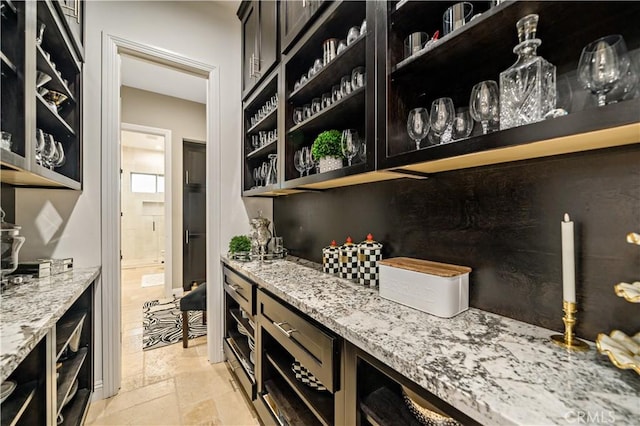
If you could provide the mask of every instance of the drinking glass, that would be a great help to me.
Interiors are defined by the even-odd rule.
[[[473,129],[474,122],[470,115],[468,107],[461,107],[456,109],[452,131],[452,140],[458,140],[463,139],[469,137]]]
[[[302,177],[303,173],[306,169],[306,165],[304,163],[303,154],[302,149],[297,151],[294,154],[294,166],[296,170],[300,173],[300,177]]]
[[[323,93],[322,96],[321,105],[322,109],[328,108],[332,103],[332,98],[330,93]]]
[[[578,79],[582,84],[584,88],[589,90],[597,96],[598,107],[606,105],[606,95],[615,88],[620,79],[629,72],[631,64],[624,39],[621,35],[610,35],[593,41],[583,48],[579,61],[578,68]]]
[[[474,85],[470,98],[470,114],[474,120],[482,123],[483,134],[487,134],[489,130],[489,121],[499,121],[499,92],[497,83],[492,80],[487,80]]]
[[[36,161],[38,164],[42,164],[43,159],[42,154],[45,144],[45,136],[43,130],[38,128],[36,134],[35,155]]]
[[[417,53],[424,48],[426,44],[429,40],[429,35],[425,32],[414,32],[407,37],[404,41],[404,57],[405,59]]]
[[[311,150],[311,147],[307,146],[308,147],[303,147],[303,155],[305,170],[308,177],[310,171],[314,166],[314,162]]]
[[[366,162],[367,154],[366,141],[362,141],[360,144],[360,147],[358,151],[358,159],[361,160],[359,161],[364,163]]]
[[[421,140],[424,139],[428,132],[430,127],[429,114],[425,108],[420,107],[414,109],[409,112],[407,123],[407,130],[410,137],[416,144],[416,149],[419,150]]]
[[[349,76],[345,76],[341,78],[341,82],[340,86],[341,88],[341,92],[343,97],[351,93],[352,89],[351,84],[351,79]]]
[[[36,39],[36,43],[39,47],[41,45],[43,40],[43,36],[46,26],[44,23],[40,23],[39,25],[37,34]]]
[[[334,38],[330,38],[323,42],[323,65],[326,65],[336,57],[337,53],[338,39]]]
[[[254,150],[258,149],[259,147],[259,136],[257,135],[252,135],[251,138],[251,145]]]
[[[299,80],[300,86],[302,86],[307,83],[308,79],[306,74],[303,74]]]
[[[455,30],[460,28],[470,21],[473,14],[473,5],[468,2],[461,2],[453,5],[446,10],[443,16],[443,36]]]
[[[295,107],[293,113],[293,120],[294,124],[298,124],[302,122],[304,119],[304,112],[302,107]]]
[[[352,165],[352,159],[358,154],[360,147],[360,143],[358,134],[355,129],[347,129],[342,132],[341,143],[341,147],[343,154],[347,159],[348,163],[348,167]]]
[[[431,128],[435,135],[439,137],[440,143],[446,143],[451,141],[452,128],[455,112],[452,99],[447,97],[435,99],[432,103],[430,113],[430,122]]]
[[[61,142],[57,142],[56,149],[57,147],[57,160],[53,163],[53,167],[60,167],[64,165],[66,161],[66,158],[63,147]]]
[[[312,114],[313,116],[312,108],[310,104],[305,104],[303,107],[303,117],[305,120],[311,118]]]
[[[59,154],[57,150],[57,145],[53,135],[48,134],[45,138],[45,143],[44,147],[42,151],[44,165],[49,168],[53,170],[54,164],[59,160]]]
[[[352,44],[355,40],[357,40],[360,35],[360,28],[358,27],[351,27],[348,31],[346,42],[347,42],[347,46]]]
[[[313,68],[315,73],[317,74],[322,68],[323,67],[323,63],[321,59],[319,58],[317,58],[314,62]]]
[[[270,165],[266,162],[263,162],[260,168],[260,176],[262,183],[263,186],[266,186],[266,178],[268,174],[269,166]]]
[[[321,105],[321,99],[319,98],[313,98],[312,101],[311,107],[313,115],[314,114],[316,114],[320,112],[322,108]]]
[[[353,90],[364,86],[365,82],[365,68],[363,67],[357,67],[353,69],[351,79],[351,85]]]
[[[340,85],[336,85],[332,86],[332,92],[331,90],[332,96],[332,102],[334,103],[338,101],[342,98],[342,94],[341,90]]]
[[[362,23],[360,27],[360,35],[362,35],[366,34],[367,30],[366,18]]]
[[[12,141],[11,143],[12,135],[10,132],[2,131],[1,134],[1,143],[0,147],[8,151],[11,151]]]
[[[256,188],[260,186],[259,178],[260,180],[259,173],[259,167],[257,167],[253,169],[253,173],[252,174],[254,182],[254,188]]]
[[[340,40],[340,41],[337,48],[337,52],[335,52],[339,55],[340,54],[346,49],[347,45],[345,40]]]

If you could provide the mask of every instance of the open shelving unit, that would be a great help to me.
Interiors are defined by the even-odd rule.
[[[79,54],[78,44],[82,40],[70,32],[70,28],[82,32],[80,17],[68,22],[64,7],[56,0],[16,2],[2,0],[3,10],[13,11],[2,15],[2,63],[2,130],[12,133],[12,151],[2,150],[0,161],[2,169],[1,179],[3,183],[16,186],[65,188],[80,190],[82,186],[82,58]],[[40,158],[36,153],[36,140],[38,129],[53,137],[54,141],[61,144],[65,159],[64,164],[51,168],[40,164]],[[42,88],[60,93],[67,97],[58,107],[37,92],[36,81],[37,72],[46,73],[51,79]],[[41,25],[45,25],[40,45],[36,40]],[[80,0],[77,5],[80,15],[85,7]],[[76,26],[68,23],[77,22]]]

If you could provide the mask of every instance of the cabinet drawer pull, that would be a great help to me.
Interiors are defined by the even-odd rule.
[[[273,320],[273,325],[285,335],[289,338],[290,338],[292,333],[297,331],[296,329],[286,330],[281,326],[288,323],[284,322],[282,322],[278,323],[274,321]]]
[[[228,285],[228,288],[231,290],[235,293],[237,293],[237,291],[239,288],[239,286]]]

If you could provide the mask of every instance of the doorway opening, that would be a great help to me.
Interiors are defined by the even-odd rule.
[[[221,304],[221,282],[213,278],[222,275],[219,260],[220,219],[218,214],[220,203],[219,189],[213,185],[219,185],[220,150],[219,129],[219,73],[217,67],[182,56],[169,51],[107,34],[103,34],[102,62],[103,66],[102,81],[102,203],[103,207],[102,234],[102,280],[105,284],[102,289],[102,301],[110,308],[102,310],[103,354],[103,396],[108,397],[117,393],[122,381],[122,364],[123,338],[121,330],[122,310],[120,240],[121,235],[120,200],[120,139],[122,110],[121,105],[122,57],[129,56],[165,69],[181,72],[205,79],[205,136],[196,139],[204,139],[210,149],[206,149],[206,181],[210,183],[206,190],[206,244],[207,250],[206,277],[212,291],[207,291],[207,311],[211,313],[208,317],[206,346],[210,363],[223,361],[222,342],[222,319],[221,310],[212,308]],[[181,159],[172,155],[174,162],[181,165]],[[169,264],[167,250],[165,246],[165,265]],[[176,266],[173,272],[173,277],[182,270]],[[181,245],[182,238],[173,238],[174,245],[177,239]],[[165,192],[168,186],[165,175]],[[179,179],[179,173],[174,175],[174,179]],[[173,155],[176,150],[174,143]]]

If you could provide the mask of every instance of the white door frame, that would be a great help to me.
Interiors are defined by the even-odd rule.
[[[206,108],[206,128],[207,158],[206,178],[208,183],[206,193],[207,234],[206,239],[208,257],[207,268],[207,307],[208,313],[207,342],[210,363],[223,361],[222,340],[222,293],[220,255],[220,138],[220,94],[219,67],[201,62],[170,51],[102,32],[102,77],[101,149],[102,161],[101,181],[102,226],[102,322],[103,348],[103,397],[109,397],[116,394],[120,388],[121,374],[121,312],[120,259],[119,255],[120,239],[120,143],[120,54],[125,54],[175,68],[207,79]]]
[[[173,269],[172,230],[173,219],[172,216],[172,154],[172,130],[129,123],[121,122],[121,131],[126,131],[147,134],[164,137],[164,176],[165,180],[164,197],[164,216],[165,228],[164,249],[165,253],[164,260],[164,287],[165,297],[172,297]]]

